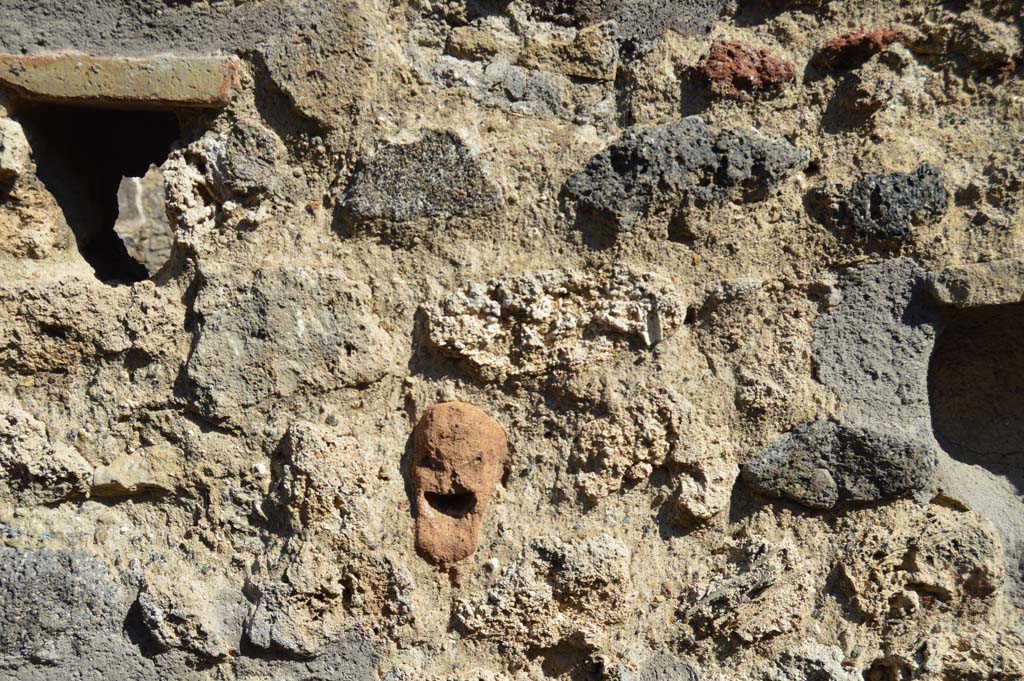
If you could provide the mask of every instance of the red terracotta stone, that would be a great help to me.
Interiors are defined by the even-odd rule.
[[[477,407],[463,402],[448,402],[435,405],[427,409],[414,430],[410,480],[415,498],[416,547],[435,562],[449,564],[462,560],[473,554],[477,545],[480,526],[494,488],[503,475],[507,449],[506,436],[499,423]]]
[[[895,43],[906,39],[906,34],[898,30],[886,28],[882,28],[869,32],[858,29],[827,41],[815,56],[815,64],[825,68],[849,68],[862,64],[875,54]]]
[[[734,40],[719,40],[714,43],[707,54],[697,63],[696,71],[708,84],[713,94],[749,102],[752,94],[779,90],[787,83],[795,79],[796,71],[791,62],[775,56],[765,48],[753,48]]]

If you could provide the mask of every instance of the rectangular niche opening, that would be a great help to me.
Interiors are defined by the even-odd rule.
[[[163,208],[163,188],[159,168],[180,135],[180,116],[190,110],[218,110],[228,105],[239,92],[243,83],[242,64],[235,56],[180,56],[167,54],[144,57],[99,56],[63,51],[31,55],[0,53],[0,86],[13,104],[12,116],[22,124],[36,163],[39,178],[56,199],[76,239],[78,249],[100,280],[113,284],[137,282],[154,274],[169,258],[171,235]]]
[[[166,262],[170,249],[170,233],[163,207],[163,182],[158,170],[180,135],[178,117],[174,111],[149,109],[116,109],[26,102],[15,108],[14,116],[23,126],[36,163],[38,176],[57,201],[74,236],[80,253],[93,268],[99,280],[109,283],[132,283],[148,278]]]
[[[1024,303],[953,309],[947,312],[930,361],[928,380],[933,431],[941,447],[954,458],[962,462],[981,466],[1012,483],[1019,493],[1024,493],[1024,342]]]

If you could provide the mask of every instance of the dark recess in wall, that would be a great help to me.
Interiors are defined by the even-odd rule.
[[[148,275],[146,267],[132,257],[114,229],[118,216],[118,189],[123,177],[142,177],[150,165],[163,163],[179,133],[178,118],[172,111],[120,110],[37,104],[26,104],[16,109],[16,117],[24,127],[37,165],[39,177],[54,196],[75,236],[79,251],[95,271],[97,278],[107,283],[130,283],[146,279]]]
[[[1024,303],[973,308],[949,312],[936,342],[929,368],[929,395],[934,434],[944,450],[960,462],[979,465],[1010,481],[1020,493],[1024,494],[1024,343]]]

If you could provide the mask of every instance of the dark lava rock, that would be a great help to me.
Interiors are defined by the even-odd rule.
[[[806,166],[809,154],[780,138],[767,137],[752,129],[729,129],[715,133],[700,117],[689,117],[670,125],[653,128],[630,128],[606,150],[592,157],[583,170],[569,179],[565,186],[566,193],[576,200],[580,214],[602,225],[611,224],[617,231],[628,231],[641,216],[669,207],[678,207],[683,204],[700,205],[731,192],[741,192],[745,200],[760,200],[775,185],[793,172]]]
[[[905,496],[925,489],[931,480],[936,463],[936,456],[925,444],[866,429],[845,427],[830,421],[821,420],[806,423],[787,433],[743,467],[743,478],[759,491],[771,496],[789,499],[810,508],[829,509],[844,501],[877,501]]]
[[[448,131],[427,131],[421,140],[408,144],[386,146],[357,170],[343,200],[343,207],[350,217],[358,221],[367,220],[405,221],[420,218],[477,216],[497,207],[501,201],[499,189],[486,174],[479,161],[456,134]]]
[[[707,54],[702,57],[695,69],[696,75],[705,82],[714,95],[746,101],[752,100],[752,95],[779,91],[786,84],[795,79],[796,69],[792,63],[776,56],[766,49],[750,47],[736,40],[719,40],[714,43]]]
[[[617,36],[621,41],[634,43],[641,47],[650,45],[656,41],[668,30],[689,36],[705,36],[711,31],[729,0],[692,0],[685,2],[674,0],[535,0],[530,3],[534,16],[566,25],[581,26],[614,20],[617,26]]]
[[[866,240],[891,241],[904,241],[910,238],[913,226],[931,220],[940,220],[947,210],[947,200],[945,187],[941,172],[936,166],[927,163],[910,173],[873,174],[858,181],[840,201],[840,218],[846,224],[852,227],[859,238]]]

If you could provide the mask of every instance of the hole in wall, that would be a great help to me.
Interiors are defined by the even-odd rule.
[[[445,515],[455,518],[462,518],[472,512],[475,506],[476,500],[474,494],[470,492],[454,494],[442,494],[431,492],[426,492],[425,497],[428,504],[435,510]]]
[[[969,308],[948,313],[943,328],[936,341],[929,368],[929,396],[933,429],[937,440],[945,451],[961,462],[978,465],[1009,481],[1019,493],[1024,492],[1024,343],[1024,304]]]
[[[172,145],[180,136],[178,117],[171,111],[112,109],[27,103],[17,108],[15,115],[24,128],[37,165],[38,176],[57,201],[74,235],[80,253],[93,268],[99,280],[109,283],[131,283],[145,279],[165,262],[170,250],[170,234],[162,204],[163,184],[157,167],[165,161]]]
[[[696,235],[692,229],[690,222],[685,214],[685,211],[680,211],[671,218],[668,228],[668,237],[669,241],[693,247],[696,242]]]
[[[874,661],[868,669],[864,671],[862,675],[865,681],[903,681],[911,678],[911,672],[904,663],[890,659],[880,659]]]

